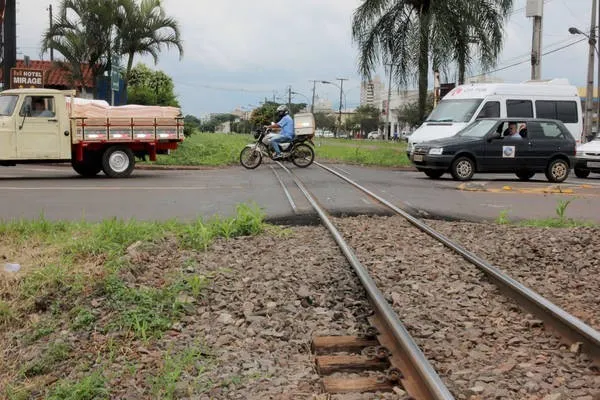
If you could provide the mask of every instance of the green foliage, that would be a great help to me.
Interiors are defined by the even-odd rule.
[[[351,163],[365,165],[374,165],[394,167],[407,166],[412,165],[406,156],[406,144],[403,142],[381,142],[373,143],[373,141],[361,140],[347,142],[334,139],[319,138],[316,142],[315,154],[321,159],[340,161],[346,163]]]
[[[77,381],[61,380],[55,386],[46,400],[103,400],[109,398],[109,392],[106,386],[106,380],[99,372]]]
[[[78,307],[70,312],[74,315],[74,319],[72,320],[71,327],[74,331],[81,330],[86,328],[90,328],[90,325],[97,319],[94,315],[89,309],[82,307]]]
[[[278,119],[276,109],[282,104],[288,106],[288,103],[278,103],[270,101],[267,101],[253,111],[250,118],[250,123],[255,127],[260,127],[271,124],[271,122],[278,122]],[[289,105],[290,109],[290,113],[292,116],[297,113],[306,108],[306,103],[293,103]]]
[[[0,300],[0,327],[3,326],[7,326],[12,323],[15,318],[15,316],[14,312],[8,303],[2,300]]]
[[[419,104],[418,101],[413,101],[403,106],[399,109],[393,110],[397,115],[400,121],[403,121],[407,123],[412,127],[420,126],[424,121],[424,119],[420,118]],[[424,117],[428,116],[432,112],[433,108],[433,95],[434,94],[430,93],[427,98]]]
[[[316,128],[319,129],[334,131],[336,127],[336,120],[337,122],[336,116],[330,113],[320,112],[316,112],[314,115]]]
[[[365,133],[372,131],[377,129],[380,121],[380,113],[378,109],[372,106],[368,105],[364,105],[357,108],[354,114],[347,119],[346,124],[346,128],[349,130],[359,130]]]
[[[572,201],[572,199],[568,199],[570,200],[559,200],[558,204],[555,211],[559,219],[559,220],[564,221],[565,219],[565,213],[567,208]]]
[[[130,104],[167,106],[180,107],[174,92],[174,84],[171,78],[162,71],[153,71],[143,64],[137,64],[131,71],[129,75],[128,100]]]
[[[502,210],[500,213],[500,214],[496,220],[496,223],[502,225],[506,225],[510,224],[510,221],[508,217],[508,210]]]

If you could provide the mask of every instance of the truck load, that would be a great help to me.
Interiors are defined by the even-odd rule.
[[[0,92],[0,165],[9,166],[26,163],[46,163],[69,162],[77,173],[86,177],[94,176],[103,171],[107,176],[115,178],[130,176],[135,166],[136,157],[156,161],[157,154],[165,154],[177,148],[184,138],[184,122],[180,110],[175,107],[129,105],[112,107],[103,101],[74,98],[74,91],[62,91],[50,89],[12,89]]]

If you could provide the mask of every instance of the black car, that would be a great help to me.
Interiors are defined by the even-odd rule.
[[[515,173],[520,180],[530,180],[537,172],[544,172],[550,182],[561,182],[565,180],[574,164],[576,152],[576,142],[562,122],[555,120],[537,119],[491,118],[476,120],[452,137],[424,142],[415,146],[411,159],[416,168],[431,178],[440,178],[445,172],[450,172],[454,179],[463,181],[470,180],[475,172],[498,173]]]

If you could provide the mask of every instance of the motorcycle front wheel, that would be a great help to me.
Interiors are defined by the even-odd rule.
[[[312,164],[314,160],[314,153],[313,148],[306,144],[300,144],[296,146],[291,156],[292,163],[301,168],[305,168]]]
[[[262,154],[258,148],[249,147],[245,147],[240,154],[240,162],[245,168],[250,169],[255,169],[261,164],[262,160]]]

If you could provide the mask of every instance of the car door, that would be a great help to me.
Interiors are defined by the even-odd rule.
[[[22,104],[17,121],[16,135],[17,149],[17,158],[22,160],[33,159],[60,159],[60,126],[55,111],[55,102],[53,96],[26,96]],[[39,104],[43,103],[45,108],[44,110],[37,111],[33,109],[35,103]]]
[[[551,156],[559,152],[564,151],[565,141],[564,133],[558,125],[558,124],[552,121],[542,121],[538,122],[528,122],[528,130],[530,146],[530,155],[528,158],[529,165],[533,165],[537,170],[543,170],[547,165]]]
[[[495,127],[495,132],[500,134],[500,138],[489,136],[485,143],[485,151],[484,162],[481,164],[484,169],[491,172],[511,172],[521,168],[523,161],[523,154],[527,148],[527,144],[526,140],[506,137],[504,135],[508,128],[509,121],[504,121]]]

